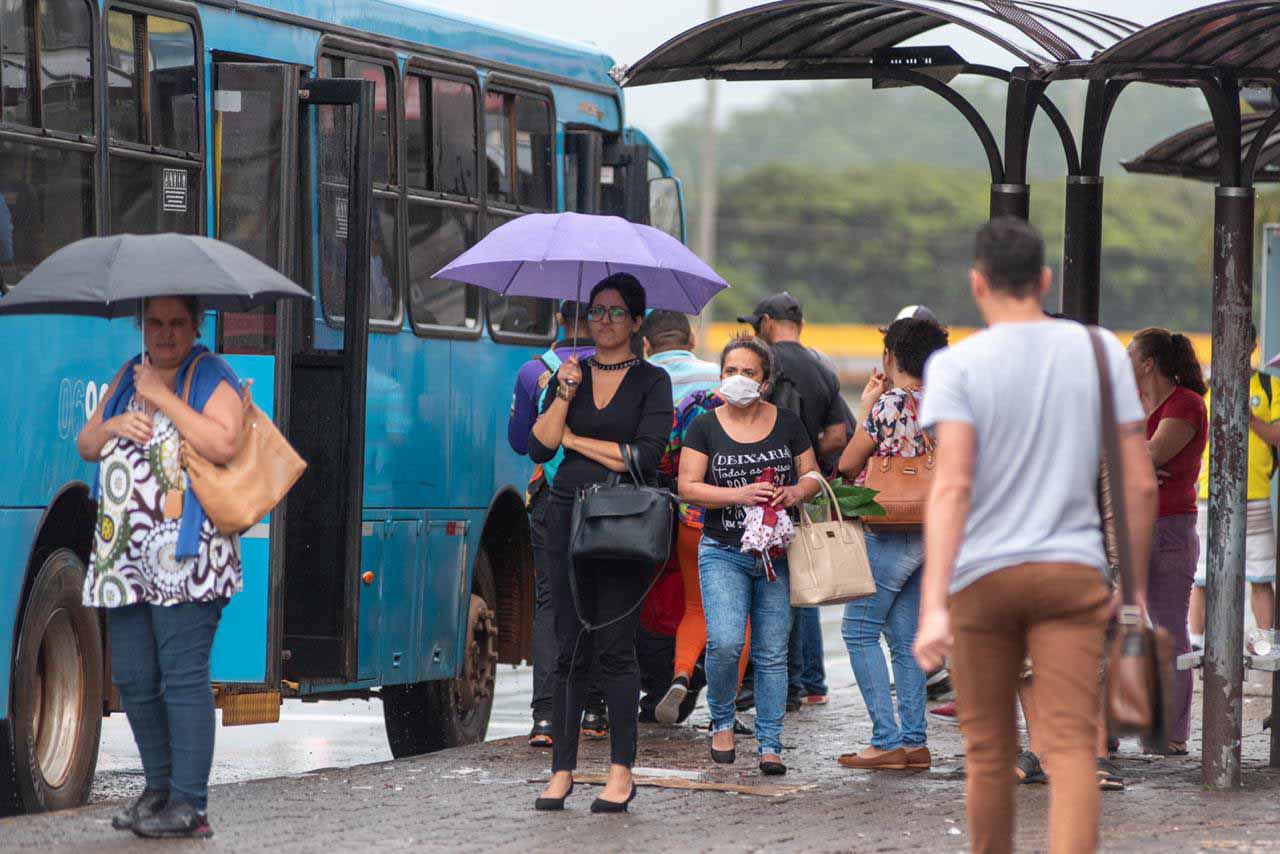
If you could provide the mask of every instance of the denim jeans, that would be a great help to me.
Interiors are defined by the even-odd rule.
[[[143,604],[107,609],[112,673],[141,757],[147,788],[170,792],[170,800],[188,803],[202,811],[207,807],[208,782],[215,742],[215,713],[210,681],[210,652],[225,600],[164,606]]]
[[[917,632],[924,550],[922,534],[918,532],[867,532],[866,537],[867,552],[877,589],[875,595],[846,603],[842,627],[842,633],[855,677],[873,724],[871,746],[883,750],[918,747],[926,743],[925,713],[926,677],[915,661],[912,649]],[[895,718],[888,671],[880,645],[881,633],[886,636],[891,653],[897,697],[898,722]]]
[[[778,580],[769,582],[759,557],[741,553],[737,547],[723,544],[704,536],[699,547],[699,575],[707,624],[706,672],[713,733],[733,729],[739,660],[744,645],[748,617],[752,625],[751,659],[755,675],[756,734],[760,753],[782,754],[781,736],[787,691],[787,658],[791,619],[788,566],[784,557],[773,560]]]
[[[827,696],[828,691],[825,679],[824,650],[819,607],[797,607],[793,609],[792,629],[790,633],[788,659],[788,695],[794,697],[813,695]]]

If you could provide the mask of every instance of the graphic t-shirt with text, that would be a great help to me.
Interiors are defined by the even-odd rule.
[[[774,426],[768,435],[760,441],[743,443],[735,441],[725,431],[713,409],[695,419],[684,437],[684,449],[697,451],[707,455],[708,464],[704,482],[718,487],[737,488],[756,482],[766,467],[775,470],[777,485],[790,486],[797,482],[797,459],[812,446],[800,417],[788,410],[777,407]],[[740,545],[747,507],[731,506],[725,508],[704,510],[703,533],[726,545]]]

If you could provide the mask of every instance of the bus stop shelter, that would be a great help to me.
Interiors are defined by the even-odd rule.
[[[1145,26],[1121,17],[1038,0],[781,0],[720,17],[674,37],[631,66],[614,70],[625,87],[695,79],[754,80],[870,79],[875,87],[914,85],[932,91],[964,116],[983,151],[991,174],[991,215],[1029,216],[1031,199],[1026,163],[1032,125],[1039,111],[1054,125],[1067,162],[1062,310],[1086,324],[1100,322],[1103,185],[1101,170],[1107,123],[1120,97],[1132,83],[1199,88],[1209,108],[1217,155],[1212,303],[1213,356],[1207,607],[1208,637],[1204,659],[1203,774],[1207,786],[1226,789],[1240,786],[1244,664],[1243,625],[1249,354],[1247,342],[1252,311],[1254,176],[1270,137],[1280,123],[1280,111],[1247,132],[1239,104],[1246,88],[1280,88],[1280,1],[1248,0],[1215,3]],[[1000,142],[977,110],[951,83],[963,74],[1001,81],[1006,89],[1004,138]],[[966,62],[947,35],[964,29],[1003,49],[1015,60],[1008,69]],[[1048,97],[1052,82],[1086,80],[1087,94],[1082,127],[1074,130]],[[917,44],[939,30],[937,43]]]

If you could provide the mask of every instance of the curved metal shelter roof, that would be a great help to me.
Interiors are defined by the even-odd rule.
[[[1140,31],[1140,25],[1124,19],[1037,0],[781,0],[729,14],[677,35],[629,68],[619,68],[616,76],[623,85],[635,86],[702,78],[816,78],[842,76],[839,69],[871,64],[878,52],[895,47],[912,38],[947,25],[958,25],[1000,46],[1027,66],[1038,67],[1083,60]]]
[[[1217,183],[1220,175],[1220,145],[1215,125],[1210,122],[1194,126],[1171,136],[1155,145],[1139,156],[1121,163],[1130,173],[1175,176]],[[1264,128],[1271,115],[1252,113],[1242,117],[1242,149],[1251,150],[1260,132],[1269,133],[1262,144],[1254,172],[1254,182],[1280,182],[1280,131]]]
[[[1248,80],[1252,73],[1273,79],[1280,66],[1280,3],[1273,0],[1229,0],[1181,13],[1146,27],[1097,53],[1087,64],[1073,68],[1075,61],[1067,60],[1048,74],[1052,77],[1081,76],[1117,76],[1124,72],[1116,66],[1128,66],[1130,71],[1139,70],[1176,76],[1178,70],[1229,69]]]

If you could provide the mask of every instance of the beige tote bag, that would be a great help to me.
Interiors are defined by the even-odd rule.
[[[844,520],[834,493],[825,479],[817,477],[826,492],[835,520],[814,523],[802,505],[798,505],[799,519],[796,528],[796,536],[787,551],[790,581],[790,597],[792,606],[814,606],[838,604],[870,596],[876,592],[865,544],[863,526],[858,522]]]

